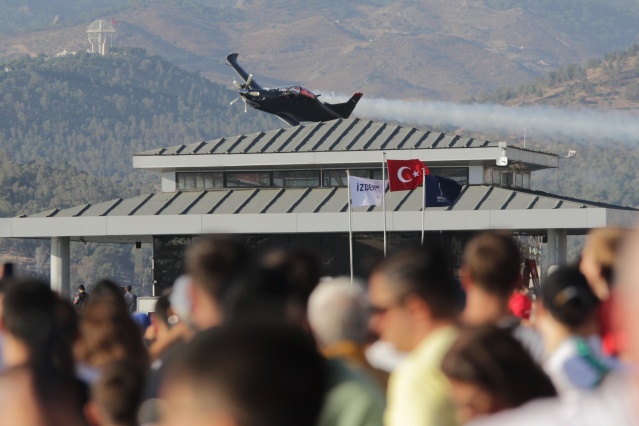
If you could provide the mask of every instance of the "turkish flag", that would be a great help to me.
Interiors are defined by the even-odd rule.
[[[418,159],[412,159],[410,160],[387,160],[389,179],[390,192],[396,191],[411,190],[418,188],[422,183],[424,174],[429,174],[428,168]],[[426,172],[422,172],[424,168]]]

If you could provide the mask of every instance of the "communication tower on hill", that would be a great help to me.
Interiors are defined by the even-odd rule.
[[[104,56],[108,51],[109,46],[107,44],[108,40],[112,46],[113,35],[114,35],[116,31],[112,23],[105,20],[96,20],[90,24],[87,30],[88,39],[91,45],[90,53],[97,53]]]

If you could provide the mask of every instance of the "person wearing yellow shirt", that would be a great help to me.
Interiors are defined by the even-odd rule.
[[[455,411],[450,398],[450,385],[441,370],[442,359],[457,337],[456,321],[458,309],[455,288],[451,278],[446,255],[438,248],[421,248],[404,251],[387,258],[374,268],[369,279],[369,296],[373,312],[371,326],[381,339],[391,343],[399,350],[410,353],[390,376],[387,395],[387,408],[384,415],[384,426],[456,426]]]

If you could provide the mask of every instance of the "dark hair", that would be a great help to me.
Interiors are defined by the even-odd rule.
[[[230,409],[240,426],[276,426],[285,425],[314,426],[318,417],[326,387],[326,375],[324,361],[311,338],[301,330],[284,326],[262,325],[226,324],[200,333],[170,361],[165,382],[169,386],[176,381],[185,381],[191,385],[200,398],[211,398],[210,390],[221,392],[230,402]]]
[[[170,296],[172,292],[172,287],[164,290],[156,302],[154,310],[156,317],[159,320],[167,326],[169,326],[169,318],[170,300]]]
[[[85,290],[85,286],[81,284],[78,286],[79,291],[80,290],[84,290],[83,291]]]
[[[222,236],[209,236],[196,240],[187,251],[186,258],[186,273],[212,297],[220,300],[226,290],[232,286],[233,281],[244,275],[253,271],[252,264],[252,258],[246,247],[233,238]]]
[[[451,275],[447,256],[439,246],[432,244],[420,248],[408,249],[386,258],[374,267],[371,274],[382,274],[393,287],[396,294],[403,296],[410,294],[416,295],[426,302],[435,318],[450,318],[455,316],[457,312],[457,301],[455,288]]]
[[[556,396],[556,391],[550,379],[536,363],[522,346],[508,331],[491,326],[462,329],[458,338],[444,357],[442,364],[442,371],[449,378],[476,385],[493,395],[501,409],[517,407],[536,398]]]
[[[520,280],[521,259],[518,246],[513,238],[507,234],[501,232],[489,231],[478,234],[469,241],[464,249],[462,267],[467,270],[473,283],[488,292],[504,298],[508,297],[516,288]]]
[[[102,371],[98,379],[91,388],[92,397],[98,405],[107,415],[111,423],[121,425],[137,425],[137,411],[141,402],[145,376],[142,370],[136,365],[129,362],[121,361],[106,366]]]
[[[544,306],[557,321],[569,327],[579,327],[589,316],[595,312],[599,302],[584,276],[576,266],[562,266],[549,275],[541,289],[541,295]]]
[[[132,286],[130,285],[126,285],[125,288],[125,290],[130,292],[132,290]]]
[[[54,369],[70,373],[74,371],[74,366],[71,349],[67,342],[62,335],[56,314],[58,303],[58,297],[44,282],[29,279],[27,280],[17,280],[10,286],[3,299],[3,322],[8,332],[27,346],[32,366],[37,370],[44,369]]]
[[[125,300],[121,288],[118,284],[111,280],[107,279],[102,279],[93,284],[93,289],[91,295],[91,299],[94,300],[98,298],[105,298],[103,297],[111,298],[122,304],[124,306],[126,306]]]

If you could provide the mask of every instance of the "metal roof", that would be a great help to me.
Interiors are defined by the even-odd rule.
[[[288,128],[199,142],[192,144],[155,149],[136,154],[140,156],[156,156],[187,155],[280,153],[379,150],[394,150],[440,148],[477,148],[497,145],[487,141],[436,132],[378,122],[353,118],[322,122]]]
[[[139,196],[134,198],[113,200],[93,205],[84,205],[62,210],[55,209],[24,217],[73,217],[128,216],[214,214],[328,213],[347,212],[347,188],[295,188],[235,189],[200,191],[180,191],[173,193],[161,193]],[[637,210],[629,207],[621,207],[554,195],[539,191],[506,188],[484,185],[470,185],[464,187],[457,201],[450,207],[427,208],[427,211],[447,210],[452,211],[534,210],[577,209],[596,207],[620,210]],[[387,193],[386,198],[386,211],[421,211],[422,196],[421,190]],[[382,211],[380,206],[372,206],[367,211]]]

